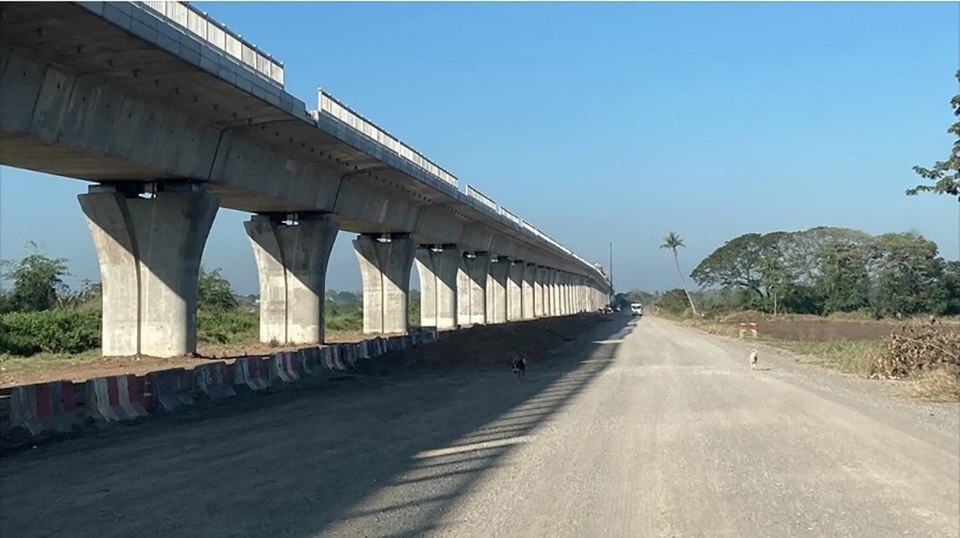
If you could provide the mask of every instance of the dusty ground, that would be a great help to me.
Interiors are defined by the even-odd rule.
[[[793,359],[765,352],[758,372],[746,367],[747,345],[707,335],[661,320],[619,318],[592,328],[588,337],[568,342],[532,366],[526,381],[517,381],[503,365],[482,364],[448,369],[420,367],[257,398],[244,404],[154,422],[43,447],[0,459],[0,535],[5,536],[368,536],[960,536],[960,408],[956,405],[931,405],[889,397],[878,384],[795,363]]]

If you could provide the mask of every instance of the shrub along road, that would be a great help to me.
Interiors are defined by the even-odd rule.
[[[663,320],[618,318],[559,348],[554,359],[533,362],[524,382],[516,380],[505,367],[481,365],[444,369],[416,369],[341,383],[326,390],[283,393],[203,419],[177,417],[95,437],[69,441],[4,458],[0,472],[0,535],[33,536],[63,533],[78,536],[130,535],[367,536],[440,534],[450,536],[880,536],[898,535],[958,536],[960,528],[960,408],[954,404],[927,404],[890,397],[880,384],[794,363],[789,357],[764,352],[757,372],[747,366],[748,345],[711,336]]]

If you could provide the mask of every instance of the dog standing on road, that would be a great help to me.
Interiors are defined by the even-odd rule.
[[[517,375],[518,379],[522,379],[524,377],[527,364],[526,358],[518,354],[514,354],[514,357],[512,361],[512,371]]]
[[[749,357],[750,361],[750,365],[751,369],[755,369],[758,365],[758,353],[756,349],[753,349],[751,352]]]

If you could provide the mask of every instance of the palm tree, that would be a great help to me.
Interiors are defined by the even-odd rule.
[[[677,249],[685,246],[681,237],[676,233],[671,231],[668,235],[663,238],[663,242],[660,246],[661,249],[669,249],[673,252],[678,273],[680,277],[683,288],[691,307],[692,311],[695,316],[698,315],[692,298],[688,290],[679,265]]]

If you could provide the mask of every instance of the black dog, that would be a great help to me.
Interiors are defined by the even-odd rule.
[[[512,362],[512,371],[516,374],[518,378],[524,378],[527,362],[525,357],[519,355],[515,355]]]

